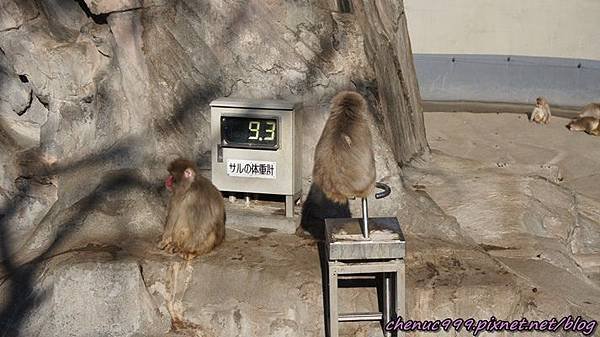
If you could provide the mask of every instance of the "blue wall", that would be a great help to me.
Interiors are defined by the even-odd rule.
[[[491,55],[477,55],[413,54],[422,99],[430,101],[466,101],[489,102],[534,103],[537,96],[545,96],[552,105],[570,107],[582,106],[590,102],[600,102],[600,61],[543,57]]]

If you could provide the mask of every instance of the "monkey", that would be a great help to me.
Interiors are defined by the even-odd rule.
[[[583,117],[572,120],[566,127],[572,131],[584,131],[589,134],[597,136],[600,136],[600,119],[593,117]]]
[[[366,118],[367,107],[366,102],[360,94],[350,91],[342,91],[332,99],[330,114],[315,150],[313,173],[313,181],[320,186],[327,198],[338,203],[343,203],[352,197],[366,197],[374,190],[376,174],[373,149],[370,130]]]
[[[325,218],[345,218],[350,217],[348,198],[365,198],[374,190],[376,176],[375,163],[370,130],[366,117],[367,109],[367,104],[364,98],[356,92],[350,91],[342,91],[333,97],[330,108],[330,113],[315,149],[312,184],[306,200],[303,205],[301,221],[299,231],[307,231],[315,238],[322,239]]]
[[[530,119],[533,122],[547,124],[551,116],[550,106],[547,101],[544,97],[538,97],[536,100],[536,104],[531,114]]]
[[[169,175],[165,182],[165,186],[171,193],[164,232],[158,247],[171,253],[175,253],[187,260],[207,253],[223,242],[225,235],[225,221],[226,217],[223,198],[219,190],[207,179],[198,174],[196,166],[192,161],[180,158],[171,162],[168,167]]]
[[[593,117],[599,119],[600,119],[600,103],[590,103],[583,107],[581,111],[579,112],[578,116],[579,118],[586,117]]]

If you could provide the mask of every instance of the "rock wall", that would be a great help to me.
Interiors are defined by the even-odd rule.
[[[330,98],[339,90],[349,88],[361,91],[371,103],[375,133],[386,135],[378,140],[390,145],[396,160],[401,161],[423,151],[426,147],[412,64],[395,65],[403,69],[391,90],[379,91],[373,65],[383,61],[366,56],[361,25],[372,20],[356,5],[356,14],[337,12],[337,4],[327,1],[286,2],[238,1],[58,1],[4,1],[0,10],[3,26],[0,32],[0,124],[2,169],[0,176],[0,208],[5,210],[6,218],[18,225],[3,229],[9,232],[17,229],[19,238],[28,238],[26,251],[43,252],[53,243],[47,234],[71,227],[73,221],[84,227],[81,212],[70,218],[65,211],[76,209],[89,213],[105,192],[149,185],[155,197],[167,162],[178,156],[193,158],[204,168],[209,168],[209,101],[221,96],[278,98],[303,102],[304,136],[303,176],[305,191],[310,183],[313,149],[326,117]],[[408,86],[409,100],[400,105],[395,96],[404,86]],[[401,118],[410,132],[399,136],[394,126]],[[162,219],[163,208],[152,209],[148,219]],[[417,145],[404,141],[418,129]],[[23,243],[18,240],[8,249],[13,253],[20,250]],[[394,50],[395,57],[405,59],[411,52]],[[403,14],[401,7],[390,6],[390,13]],[[406,143],[406,149],[401,151],[400,143]]]
[[[34,227],[43,227],[50,232],[64,221],[64,211],[78,204],[104,184],[107,189],[122,187],[108,181],[111,175],[129,175],[145,183],[156,184],[165,173],[165,163],[178,156],[193,158],[203,167],[209,167],[209,102],[220,96],[278,98],[305,102],[306,134],[318,134],[325,118],[329,98],[341,88],[353,87],[352,82],[373,82],[372,72],[362,52],[360,38],[350,17],[332,13],[327,3],[307,2],[268,3],[257,1],[204,2],[194,1],[27,1],[4,1],[1,9],[3,27],[0,33],[1,96],[2,172],[0,182],[1,203],[6,211],[22,214],[21,221],[31,236]],[[14,211],[21,206],[12,204],[20,193],[14,181],[19,176],[29,198],[41,201],[27,203],[30,211]],[[312,157],[307,155],[304,164],[305,181],[310,175]],[[305,137],[307,149],[314,147],[315,137]],[[16,252],[21,244],[15,243],[11,249]]]

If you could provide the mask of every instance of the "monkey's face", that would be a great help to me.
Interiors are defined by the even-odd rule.
[[[168,169],[169,175],[165,182],[165,187],[170,191],[175,193],[184,192],[190,187],[192,182],[194,181],[196,172],[194,163],[188,160],[182,159],[176,159],[170,163]]]
[[[566,125],[567,129],[571,130],[572,131],[581,131],[585,129],[579,125],[579,123],[577,123],[577,120],[574,120],[572,121]]]
[[[571,122],[569,122],[566,126],[567,129],[570,130],[571,130],[571,129],[573,122],[572,120]]]
[[[182,171],[169,171],[170,174],[165,181],[165,186],[169,191],[173,192],[184,191],[188,189],[193,181],[195,176],[195,172],[191,168],[187,168]]]
[[[169,175],[167,179],[165,181],[165,187],[170,191],[172,191],[174,183],[174,179],[173,175]]]

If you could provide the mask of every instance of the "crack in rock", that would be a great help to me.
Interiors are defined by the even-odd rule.
[[[23,26],[35,20],[39,17],[40,17],[40,13],[38,11],[37,13],[34,17],[27,20],[16,26],[3,29],[0,30],[0,33],[4,33],[5,32],[18,30]],[[1,54],[5,54],[3,50]]]
[[[29,92],[29,97],[27,105],[20,111],[18,111],[15,113],[19,116],[21,116],[25,114],[30,108],[32,104],[34,95],[32,89],[30,89]]]

